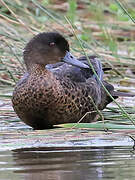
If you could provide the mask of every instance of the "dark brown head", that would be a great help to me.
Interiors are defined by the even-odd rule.
[[[56,32],[49,32],[45,33],[45,32],[37,35],[29,41],[25,48],[24,53],[24,61],[26,65],[27,69],[30,69],[33,64],[39,64],[44,66],[47,64],[52,64],[62,60],[67,63],[77,66],[81,67],[88,68],[88,66],[84,64],[79,61],[79,65],[77,59],[70,54],[72,53],[69,53],[69,45],[67,41],[63,36]]]
[[[44,66],[47,64],[52,64],[57,62],[60,60],[62,60],[67,63],[83,68],[89,68],[87,64],[82,63],[75,58],[69,51],[69,45],[66,39],[60,34],[56,32],[44,32],[37,35],[29,41],[25,48],[24,53],[24,61],[28,70],[30,69],[33,64],[39,64]]]
[[[67,50],[68,52],[69,50],[69,45],[66,39],[59,34],[54,32],[50,32],[46,33],[41,33],[37,35],[29,41],[25,48],[24,53],[24,61],[28,69],[32,64],[38,64],[45,65],[49,63],[55,63],[59,60],[65,56]]]

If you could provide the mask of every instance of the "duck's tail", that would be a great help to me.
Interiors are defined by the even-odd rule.
[[[135,93],[131,93],[125,92],[116,91],[114,90],[114,86],[113,86],[105,81],[103,81],[103,83],[106,88],[114,99],[117,99],[119,97],[135,97]],[[103,87],[101,87],[101,103],[99,105],[99,109],[103,110],[107,105],[108,104],[112,102],[113,101],[111,97],[107,94]]]
[[[118,97],[120,96],[123,97],[121,96],[126,97],[134,97],[135,95],[134,93],[123,92],[117,91],[112,91],[111,94],[113,97]]]

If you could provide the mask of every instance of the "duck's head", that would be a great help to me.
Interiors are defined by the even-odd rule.
[[[63,36],[56,32],[51,32],[45,33],[45,32],[37,35],[29,41],[25,48],[24,53],[24,61],[28,70],[29,70],[32,65],[35,64],[39,64],[44,66],[48,64],[52,64],[57,62],[61,60],[72,65],[82,68],[89,68],[89,66],[83,63],[78,60],[70,53],[69,49],[69,45],[67,41]]]

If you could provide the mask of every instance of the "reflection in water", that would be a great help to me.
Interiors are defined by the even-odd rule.
[[[28,147],[35,145],[36,141],[38,145],[43,144],[46,134],[49,140],[50,136],[52,139],[52,132],[44,134],[40,133],[38,137],[36,133],[28,131],[28,135],[33,135],[33,139],[24,138],[21,132],[16,134],[16,130],[23,130],[23,132],[27,132],[29,127],[25,125],[18,119],[16,117],[11,106],[7,104],[1,108],[1,112],[3,111],[11,110],[9,116],[6,112],[3,117],[1,113],[0,130],[1,134],[0,139],[0,180],[92,180],[107,180],[111,179],[118,180],[135,180],[135,155],[131,151],[130,145],[133,143],[124,138],[118,137],[118,139],[110,139],[107,135],[107,138],[103,139],[94,137],[94,140],[91,139],[88,143],[86,141],[87,148],[84,141],[83,148],[79,147],[76,142],[77,147],[73,148],[53,148],[55,147],[47,148],[36,148],[22,149],[11,151],[5,151],[5,146],[8,150],[16,147],[15,145]],[[132,98],[124,98],[120,103],[129,104],[134,106],[135,102]],[[89,143],[95,146],[95,144],[110,147],[98,147],[96,148],[88,147]],[[117,145],[122,146],[124,145],[129,147],[114,147]],[[0,105],[4,103],[5,102],[1,100]],[[69,132],[68,136],[69,135],[75,136],[74,135]],[[61,133],[57,137],[61,138]],[[20,145],[19,145],[18,140],[20,140]],[[13,114],[10,114],[12,110]],[[37,137],[34,139],[34,135]],[[42,137],[42,143],[40,142]],[[49,144],[52,144],[51,140]],[[71,143],[70,145],[75,145]],[[87,135],[84,136],[87,137]]]
[[[134,155],[131,151],[131,149],[125,148],[120,148],[107,147],[103,148],[82,148],[84,149],[78,148],[74,149],[68,148],[42,148],[22,149],[13,151],[14,167],[15,167],[14,171],[15,175],[19,175],[24,178],[21,179],[30,180],[86,180],[94,179],[92,180],[101,179],[135,179],[135,170],[134,172],[135,164]]]

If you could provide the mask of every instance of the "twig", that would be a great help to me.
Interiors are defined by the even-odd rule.
[[[92,97],[90,96],[87,97],[90,98],[91,101],[93,105],[96,109],[96,110],[100,117],[103,123],[103,125],[104,127],[103,127],[105,131],[109,130],[106,128],[105,127],[104,124],[105,126],[104,118],[103,114],[101,112],[98,108],[96,104],[94,102]]]
[[[119,0],[115,0],[115,1],[120,7],[127,15],[132,21],[134,23],[135,23],[135,19],[130,15],[124,6]]]
[[[90,112],[86,112],[82,117],[71,129],[75,128],[88,114],[96,113],[98,111],[92,111]]]
[[[25,68],[24,64],[23,64],[15,53],[12,48],[6,40],[7,39],[2,39],[4,40],[6,44],[12,52],[13,54],[16,58],[20,64],[23,68],[21,68],[24,73],[24,68]]]
[[[34,35],[36,34],[20,19],[18,17],[8,6],[3,0],[0,0],[1,2],[10,12],[19,22],[22,26],[23,26],[30,32]]]
[[[5,68],[8,73],[13,81],[16,83],[16,81],[11,71],[5,66]],[[7,80],[3,80],[3,82],[7,83],[8,85],[10,81],[7,81]],[[4,65],[4,63],[3,63],[2,59],[0,59],[0,61]],[[12,84],[13,85],[12,81],[10,84]],[[2,81],[2,80],[1,81]]]
[[[0,15],[1,17],[7,21],[11,23],[17,24],[21,24],[20,23],[9,18],[1,14]]]

